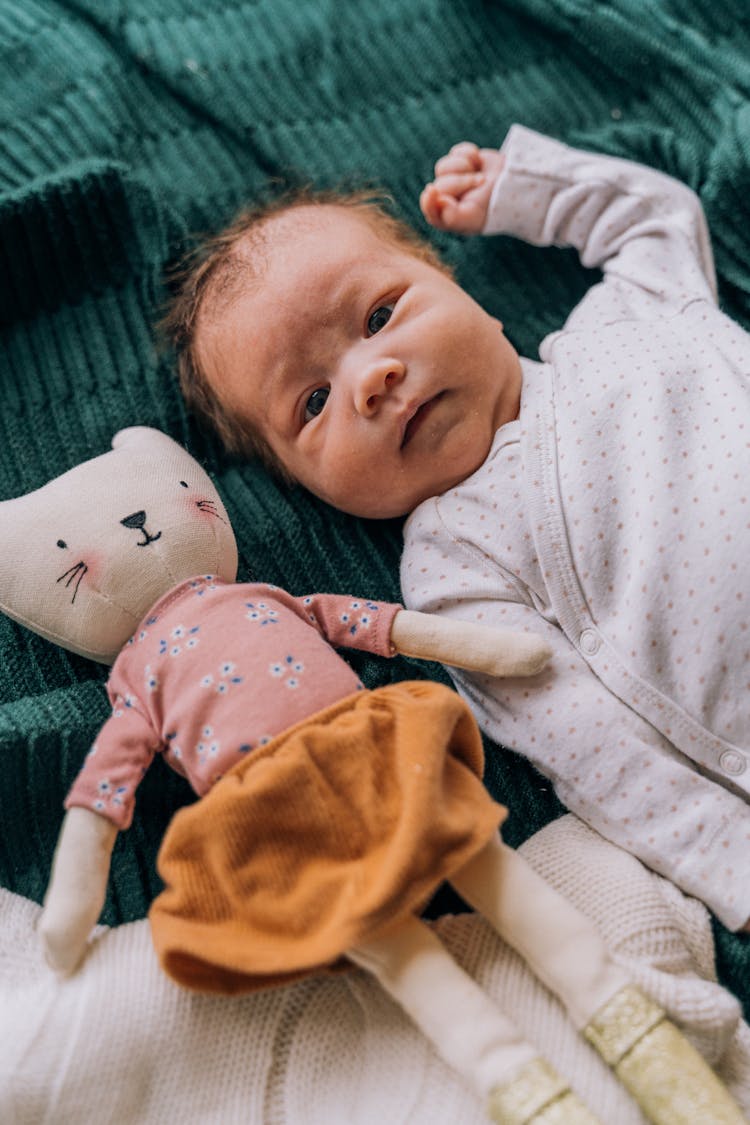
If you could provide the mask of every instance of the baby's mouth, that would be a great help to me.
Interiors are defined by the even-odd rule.
[[[417,432],[423,425],[429,416],[433,408],[442,398],[446,392],[442,391],[419,405],[406,424],[401,444],[401,449],[405,448]]]

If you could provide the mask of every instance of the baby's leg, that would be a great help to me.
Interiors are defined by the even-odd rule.
[[[709,1121],[714,1125],[742,1125],[744,1120],[728,1092],[699,1054],[653,1002],[630,983],[626,974],[611,958],[594,925],[532,869],[521,856],[495,837],[481,852],[450,880],[467,902],[478,910],[510,945],[518,951],[539,978],[560,998],[571,1018],[636,1099],[650,1121],[658,1125],[692,1125],[697,1121]]]
[[[567,1084],[528,1042],[524,1041],[514,1024],[502,1013],[463,969],[457,964],[428,925],[411,916],[367,942],[347,952],[351,960],[374,975],[435,1046],[440,1055],[488,1099],[488,1109],[493,1121],[517,1125],[555,1123],[562,1125],[596,1125],[596,1118],[574,1097]]]

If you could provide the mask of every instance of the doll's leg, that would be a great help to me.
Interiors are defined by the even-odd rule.
[[[351,960],[374,975],[435,1046],[442,1058],[467,1078],[487,1101],[491,1119],[504,1125],[596,1125],[596,1120],[569,1089],[567,1084],[528,1042],[524,1041],[516,1027],[457,964],[428,925],[411,916],[347,953]]]
[[[662,1010],[628,981],[626,973],[610,958],[602,939],[590,921],[534,871],[521,855],[504,845],[498,836],[450,880],[462,896],[493,925],[500,935],[523,956],[538,977],[560,998],[571,1018],[636,1099],[650,1121],[658,1125],[692,1125],[697,1121],[711,1121],[712,1125],[742,1125],[744,1119],[725,1088],[701,1056],[665,1016]]]
[[[629,982],[627,974],[613,962],[598,932],[588,919],[534,871],[521,855],[503,843],[497,834],[483,850],[450,879],[452,883],[466,901],[485,917],[503,938],[520,953],[539,979],[560,998],[577,1029],[583,1029],[595,1013]]]

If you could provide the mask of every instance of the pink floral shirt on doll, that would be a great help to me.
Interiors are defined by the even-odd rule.
[[[158,602],[117,658],[106,686],[113,710],[90,751],[64,805],[83,806],[102,814],[123,830],[132,822],[136,788],[157,752],[163,752],[168,764],[185,777],[200,797],[251,749],[363,687],[353,670],[330,646],[357,648],[387,657],[393,654],[390,638],[392,620],[402,606],[328,594],[295,597],[273,585],[225,583],[206,575],[182,583]]]

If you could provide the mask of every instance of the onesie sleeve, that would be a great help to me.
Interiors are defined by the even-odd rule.
[[[602,268],[605,281],[593,287],[571,316],[567,328],[583,327],[587,318],[653,315],[655,306],[673,305],[676,309],[697,298],[716,301],[716,280],[708,229],[698,196],[682,182],[639,163],[578,150],[515,124],[502,147],[506,162],[492,192],[484,234],[509,234],[536,245],[575,247],[584,266]]]
[[[120,830],[128,828],[132,822],[137,786],[144,775],[161,743],[150,721],[138,708],[131,697],[114,694],[112,698],[113,706],[112,713],[101,729],[65,801],[66,809],[76,806],[90,809],[112,821]]]
[[[476,544],[447,529],[436,500],[421,507],[408,523],[401,582],[407,607],[501,628],[534,631],[549,643],[554,655],[544,672],[535,677],[500,679],[452,668],[447,669],[485,734],[524,755],[550,780],[563,803],[597,831],[709,906],[729,929],[738,929],[750,918],[750,809],[745,801],[698,773],[652,726],[606,690],[539,601],[535,593]]]
[[[361,598],[331,594],[314,594],[294,599],[304,616],[331,645],[363,650],[374,654],[388,657],[393,656],[395,651],[390,639],[393,618],[404,607],[399,604],[379,602]]]

